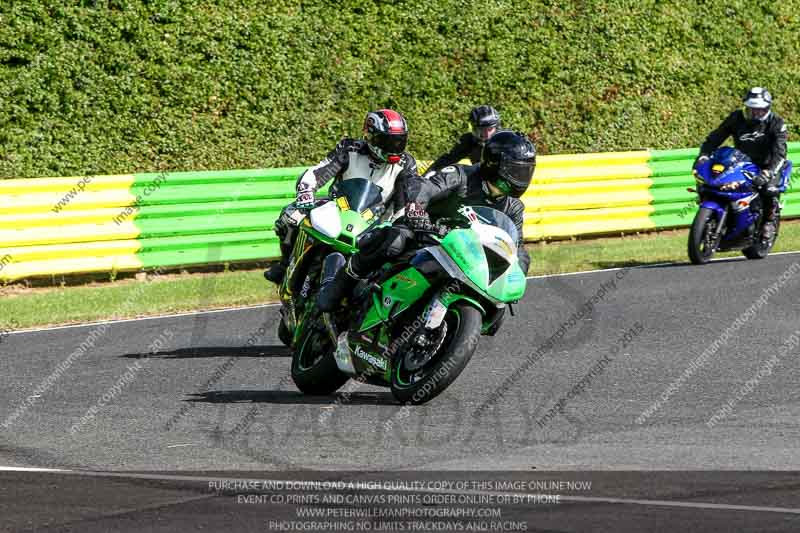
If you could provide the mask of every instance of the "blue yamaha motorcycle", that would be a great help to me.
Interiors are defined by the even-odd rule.
[[[766,240],[760,238],[764,211],[760,196],[753,186],[753,180],[761,170],[745,154],[731,147],[723,147],[716,150],[710,159],[693,171],[697,186],[696,190],[692,188],[686,189],[698,194],[699,209],[692,223],[688,243],[688,254],[692,264],[706,264],[716,251],[740,250],[749,259],[760,259],[766,257],[777,239],[780,220],[780,207],[776,219],[776,230],[773,238]],[[779,187],[780,193],[786,190],[792,166],[789,161],[784,170]]]

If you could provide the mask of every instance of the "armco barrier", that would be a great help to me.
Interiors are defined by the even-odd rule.
[[[695,201],[696,195],[687,191],[687,187],[696,185],[691,174],[692,163],[698,152],[696,148],[674,150],[587,154],[541,157],[532,185],[524,197],[526,208],[525,234],[527,239],[536,240],[585,235],[618,234],[624,232],[682,227],[690,225],[697,208]],[[783,214],[786,218],[800,216],[800,189],[794,183],[782,198],[786,203]],[[800,164],[800,143],[789,143],[789,158]],[[792,178],[796,180],[800,173],[796,164]]]
[[[303,168],[284,168],[265,170],[218,171],[63,178],[16,179],[0,180],[0,257],[9,256],[12,260],[0,272],[0,279],[11,280],[41,275],[96,272],[133,271],[151,267],[191,265],[271,258],[277,256],[278,248],[272,228],[280,209],[294,197],[293,182]],[[83,181],[83,189],[76,188]]]
[[[146,268],[196,265],[275,258],[279,252],[272,226],[282,207],[294,197],[294,180],[305,167],[275,169],[158,173],[115,176],[89,176],[66,178],[0,179],[0,281],[11,281],[29,277],[76,273],[135,271]],[[528,241],[584,235],[604,235],[689,225],[695,213],[694,195],[685,190],[695,183],[689,171],[697,149],[540,156],[533,184],[523,198],[526,205],[525,234]],[[800,193],[795,186],[785,195],[785,216],[800,216]],[[790,143],[790,157],[800,162],[800,143]]]

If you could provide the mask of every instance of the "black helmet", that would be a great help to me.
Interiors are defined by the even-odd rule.
[[[517,198],[521,197],[527,189],[532,179],[536,160],[535,145],[523,132],[501,131],[492,136],[486,143],[482,150],[480,168],[483,179],[505,194]]]
[[[372,111],[367,114],[364,124],[364,136],[373,157],[380,161],[395,164],[399,162],[407,144],[408,134],[408,128],[404,117],[399,113],[390,109],[382,109],[376,111]]]
[[[743,99],[743,111],[745,118],[749,123],[753,124],[766,121],[770,116],[771,112],[772,96],[766,89],[759,87],[754,87],[749,90]]]
[[[499,114],[493,107],[486,105],[481,105],[472,109],[470,115],[470,120],[473,130],[473,135],[479,142],[484,143],[496,132],[500,125],[500,118]]]

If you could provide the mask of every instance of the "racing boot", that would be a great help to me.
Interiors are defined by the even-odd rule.
[[[281,259],[281,261],[272,265],[264,272],[264,276],[266,280],[274,283],[277,285],[281,285],[285,276],[288,266],[288,259]]]
[[[766,213],[765,221],[762,226],[761,237],[762,241],[767,242],[775,238],[776,230],[776,220],[778,208],[778,200],[777,196],[769,196],[767,200]]]
[[[352,272],[350,261],[346,262],[343,255],[339,253],[334,253],[326,257],[323,267],[322,280],[317,302],[318,308],[323,312],[332,312],[339,308],[342,299],[350,295],[355,286],[361,278]]]
[[[279,240],[281,258],[279,262],[274,264],[264,272],[265,279],[278,285],[282,284],[288,268],[294,245],[297,234],[296,221],[293,217],[298,211],[291,204],[282,211],[281,215],[275,223],[275,232]]]

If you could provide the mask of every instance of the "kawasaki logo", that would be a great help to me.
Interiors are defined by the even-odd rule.
[[[356,346],[355,351],[354,350],[355,355],[371,364],[372,365],[382,370],[386,371],[386,361],[383,359],[375,356],[363,350],[360,346]]]

